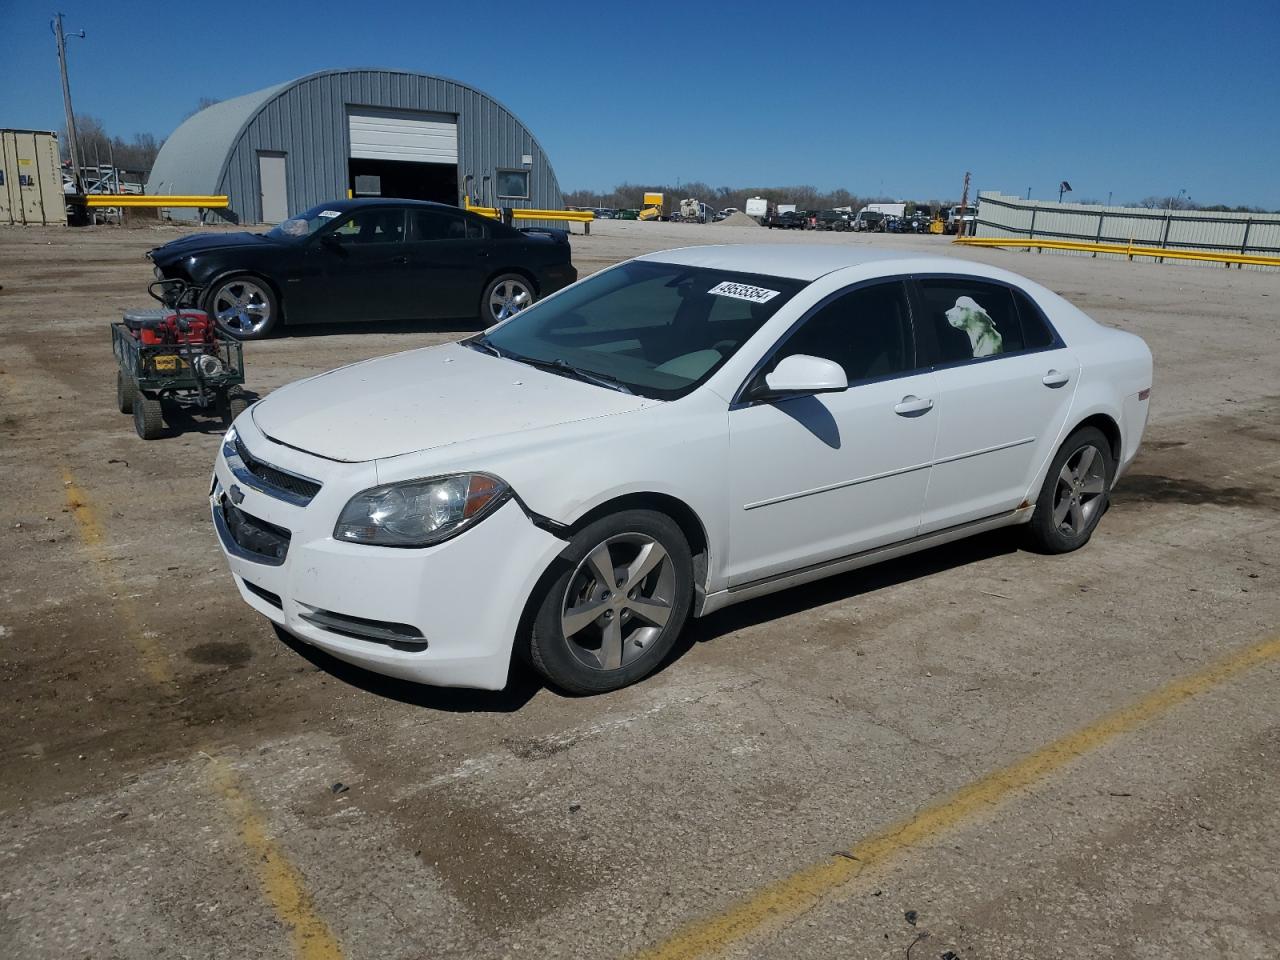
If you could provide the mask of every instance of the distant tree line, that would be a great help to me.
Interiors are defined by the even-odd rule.
[[[122,170],[142,174],[149,173],[164,141],[149,133],[135,133],[129,141],[120,136],[108,133],[106,126],[99,118],[86,114],[78,114],[76,120],[81,165],[89,166],[109,165],[113,163]],[[221,101],[203,95],[186,115],[188,117]],[[70,160],[68,137],[64,128],[60,133],[60,150],[64,160]]]
[[[1266,213],[1280,212],[1266,209],[1261,207],[1244,205],[1232,206],[1221,204],[1206,205],[1198,203],[1185,196],[1149,196],[1133,205],[1156,210],[1194,210],[1211,212]]]
[[[856,194],[842,188],[824,192],[812,186],[736,188],[725,186],[714,188],[705,183],[694,181],[675,185],[623,183],[606,192],[575,190],[563,194],[566,206],[636,209],[641,208],[643,193],[662,192],[669,208],[681,199],[693,198],[707,203],[717,210],[733,206],[743,211],[748,197],[764,197],[772,204],[795,204],[799,210],[820,210],[849,206],[856,210],[871,202],[899,202],[901,198]],[[1199,204],[1184,196],[1150,196],[1127,205],[1158,210],[1197,210],[1213,212],[1267,213],[1273,212],[1260,207]],[[907,214],[913,214],[918,209],[933,214],[959,204],[959,199],[944,200],[907,201]],[[1083,204],[1100,204],[1095,198],[1072,201]],[[977,204],[976,193],[970,196],[970,203]]]
[[[110,135],[100,118],[85,113],[76,116],[80,163],[85,166],[114,165],[125,171],[144,174],[150,171],[163,142],[150,133],[135,133],[129,141],[118,135]],[[68,137],[63,129],[59,140],[62,157],[67,161],[70,157]]]

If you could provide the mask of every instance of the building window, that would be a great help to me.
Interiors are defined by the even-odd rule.
[[[523,170],[497,170],[496,180],[497,194],[499,199],[529,199],[529,171]]]

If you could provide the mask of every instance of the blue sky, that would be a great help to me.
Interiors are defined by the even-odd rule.
[[[208,3],[59,0],[70,30],[86,29],[89,38],[69,41],[72,87],[76,111],[96,115],[112,133],[167,136],[202,96],[227,98],[327,67],[389,67],[445,75],[473,84],[506,104],[530,126],[548,152],[564,188],[604,189],[620,182],[695,180],[735,186],[802,184],[921,199],[958,196],[964,170],[973,171],[975,187],[1053,199],[1060,179],[1071,181],[1077,198],[1123,201],[1184,190],[1198,202],[1280,206],[1280,2],[1240,0],[1214,5],[1188,2],[970,3],[914,0],[869,4],[850,2],[627,4],[490,0],[485,4],[307,2]],[[0,0],[0,126],[59,129],[64,116],[47,7]]]

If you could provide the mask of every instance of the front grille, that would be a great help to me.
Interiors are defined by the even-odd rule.
[[[278,609],[283,609],[282,600],[279,595],[255,584],[247,580],[241,580],[247,590],[261,599]]]
[[[227,534],[239,549],[239,553],[247,559],[274,565],[282,564],[287,554],[291,538],[289,531],[243,512],[224,495],[220,499],[218,506]]]
[[[321,489],[321,484],[295,475],[279,469],[261,461],[248,451],[238,435],[234,442],[235,451],[248,471],[265,485],[284,491],[305,502],[310,502]]]
[[[376,620],[352,616],[316,608],[311,608],[300,614],[303,619],[322,629],[356,639],[381,643],[397,649],[413,651],[426,650],[428,642],[419,629],[408,624]]]

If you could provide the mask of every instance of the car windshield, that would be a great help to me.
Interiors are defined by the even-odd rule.
[[[286,220],[269,230],[267,235],[276,239],[291,240],[303,239],[312,235],[334,219],[342,215],[342,211],[321,205],[313,208],[297,217]]]
[[[658,262],[631,261],[587,279],[543,303],[535,305],[470,342],[478,349],[491,349],[510,358],[543,365],[655,399],[672,400],[684,396],[706,380],[770,318],[805,285],[803,281]]]

